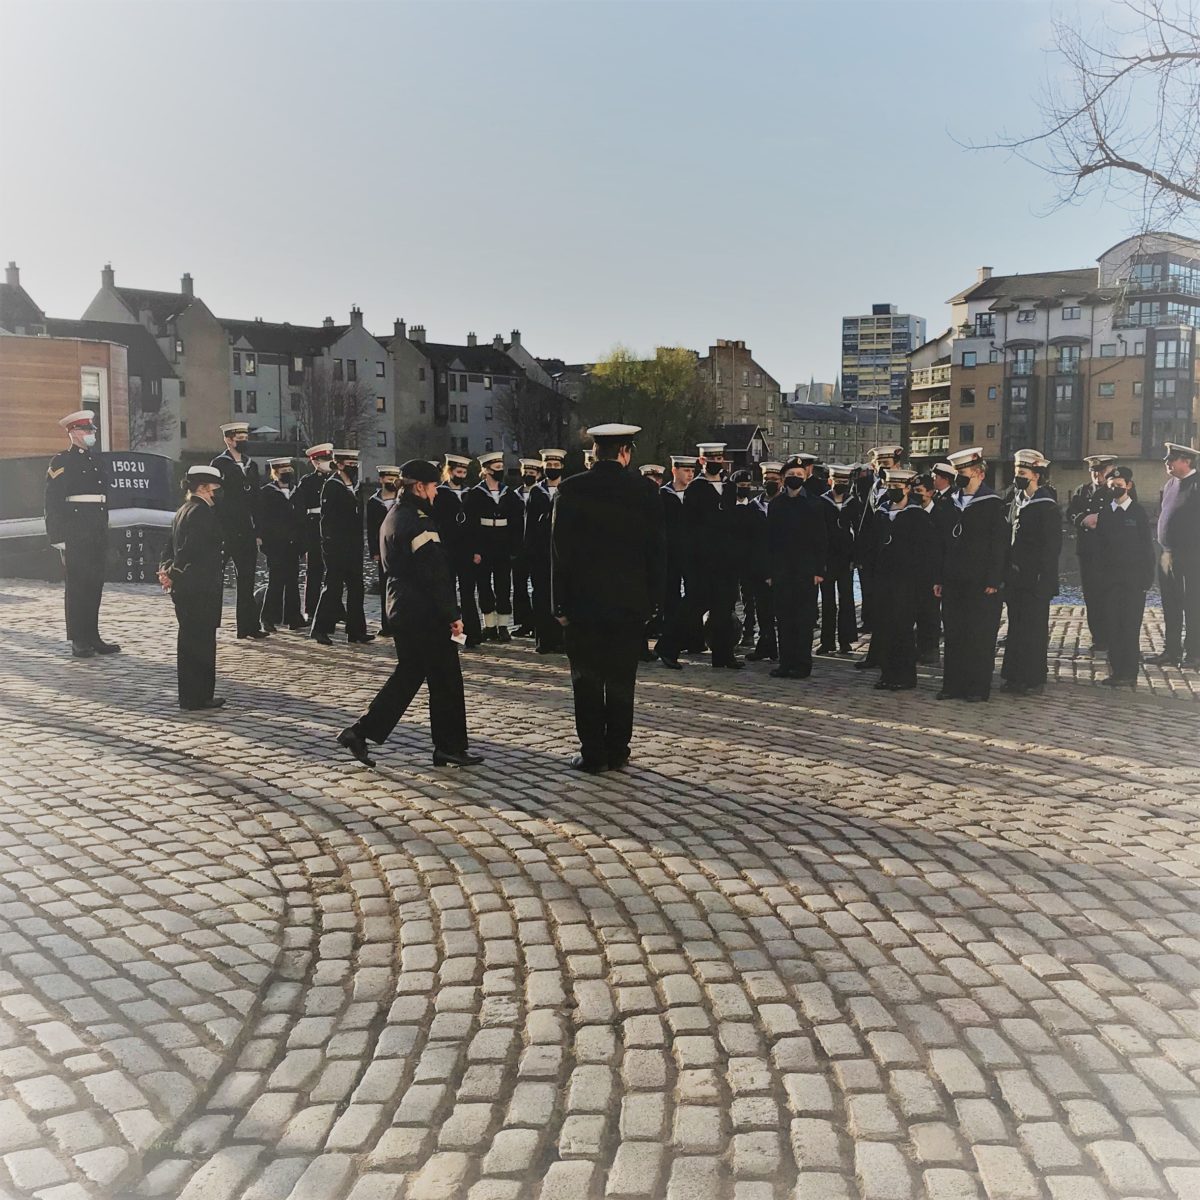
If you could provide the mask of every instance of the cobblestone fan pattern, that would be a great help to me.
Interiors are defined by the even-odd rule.
[[[218,676],[231,705],[214,716],[175,709],[170,602],[144,590],[109,588],[102,627],[125,647],[114,659],[71,660],[61,636],[61,593],[45,585],[9,583],[0,600],[0,1195],[55,1200],[600,1200],[961,1200],[1193,1200],[1200,1195],[1200,862],[1196,708],[1178,671],[1115,697],[1083,679],[1082,660],[1062,657],[1045,699],[934,705],[929,677],[915,694],[879,694],[844,661],[821,660],[809,684],[768,679],[762,663],[743,672],[643,672],[633,766],[595,779],[565,769],[574,735],[565,665],[518,644],[465,656],[473,745],[489,757],[485,770],[434,770],[421,707],[367,771],[333,750],[332,734],[362,709],[388,668],[388,646],[322,648],[290,634],[252,645],[222,632]],[[1056,613],[1057,652],[1078,638],[1079,611]]]

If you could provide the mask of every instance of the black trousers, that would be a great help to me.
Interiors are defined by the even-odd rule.
[[[1106,607],[1110,592],[1104,585],[1105,568],[1094,553],[1079,556],[1081,587],[1085,605],[1085,613],[1093,649],[1102,650],[1107,648],[1108,615]]]
[[[742,645],[753,645],[756,625],[760,619],[757,610],[757,593],[753,575],[744,571],[739,576],[739,589],[742,607]]]
[[[617,762],[629,755],[633,727],[634,703],[637,668],[644,642],[642,622],[571,622],[564,630],[565,647],[570,664],[577,732],[583,758],[590,764],[605,764]]]
[[[475,597],[475,567],[469,554],[453,559],[452,566],[466,638],[472,644],[479,643],[481,632],[481,625],[479,612]]]
[[[916,670],[917,652],[916,626],[919,609],[918,597],[913,593],[898,589],[889,592],[886,604],[881,604],[876,611],[876,627],[872,637],[871,650],[875,652],[873,662],[881,668],[881,683],[915,688],[917,680]]]
[[[299,587],[299,553],[294,547],[266,555],[268,571],[268,582],[264,595],[260,618],[263,623],[277,626],[281,624],[298,625],[302,618]]]
[[[365,739],[382,744],[392,732],[423,684],[428,688],[431,734],[435,750],[449,754],[463,753],[468,745],[464,690],[457,645],[451,641],[449,627],[441,626],[435,629],[405,627],[394,631],[393,639],[397,658],[396,667],[354,728]]]
[[[532,592],[533,623],[536,637],[535,648],[542,653],[559,652],[563,649],[563,628],[553,616],[551,604],[551,574],[550,559],[532,558],[529,564]]]
[[[1158,565],[1158,580],[1162,601],[1164,624],[1164,650],[1173,657],[1200,658],[1200,562],[1193,564],[1185,563],[1178,554],[1161,550]]]
[[[778,654],[778,647],[772,590],[764,576],[754,576],[752,583],[754,606],[758,624],[758,636],[754,646],[754,653],[761,658],[776,658]]]
[[[1008,611],[1008,631],[1004,649],[1001,674],[1006,681],[1025,687],[1038,687],[1044,685],[1047,677],[1047,661],[1049,634],[1049,598],[1044,598],[1026,589],[1014,589],[1006,592],[1005,600]]]
[[[391,635],[387,612],[387,599],[386,578],[380,563],[376,562],[375,566],[376,576],[376,585],[377,593],[380,597],[380,627],[379,632],[381,636],[390,637]]]
[[[872,630],[875,613],[874,576],[873,565],[864,563],[858,566],[861,597],[861,614],[859,624],[860,629],[865,632]]]
[[[736,647],[734,611],[738,593],[738,582],[735,575],[714,570],[699,570],[687,576],[684,595],[657,646],[660,656],[675,659],[691,642],[698,627],[705,631],[714,666],[722,666],[734,660]]]
[[[358,639],[366,636],[363,566],[360,558],[326,557],[325,574],[319,601],[313,618],[312,631],[327,636],[333,632],[342,613],[344,612],[348,639]]]
[[[801,579],[777,578],[772,579],[772,595],[778,639],[779,663],[780,670],[811,672],[813,631],[817,621],[817,601],[818,589],[810,575]]]
[[[917,624],[917,652],[919,661],[931,661],[936,663],[940,655],[940,648],[942,627],[941,602],[929,586],[918,599]]]
[[[98,614],[104,585],[107,547],[107,514],[103,505],[96,505],[98,518],[81,524],[81,528],[68,534],[64,546],[65,581],[64,594],[65,625],[68,640],[94,646],[99,641]]]
[[[258,549],[254,536],[226,541],[224,563],[233,562],[236,579],[236,632],[238,636],[243,636],[260,630],[259,612],[255,597]]]
[[[511,566],[512,588],[512,611],[515,624],[528,628],[534,625],[533,611],[530,593],[530,573],[528,560],[521,556],[514,560]]]
[[[1104,610],[1108,621],[1105,640],[1108,650],[1108,659],[1111,675],[1119,679],[1133,681],[1138,677],[1141,658],[1140,639],[1146,596],[1144,591],[1127,581],[1112,579],[1104,589]]]
[[[214,695],[216,672],[216,640],[217,628],[210,619],[192,612],[186,602],[174,599],[178,624],[177,641],[177,670],[178,700],[181,708],[195,708],[207,703]]]
[[[989,698],[995,659],[996,641],[1001,615],[1001,598],[999,594],[987,595],[982,587],[945,584],[943,588],[942,605],[944,632],[943,678],[942,691],[954,698],[976,697]]]
[[[304,598],[304,612],[311,622],[319,601],[324,575],[324,563],[320,538],[319,522],[309,518],[306,527],[305,548],[306,576]]]
[[[820,588],[821,616],[820,627],[820,647],[831,651],[835,645],[840,649],[849,649],[857,639],[858,633],[853,592],[853,568],[848,566],[844,570],[823,579]]]
[[[510,556],[506,553],[490,553],[481,555],[481,561],[474,566],[476,591],[484,626],[488,628],[511,624],[512,605],[511,596],[512,578]]]

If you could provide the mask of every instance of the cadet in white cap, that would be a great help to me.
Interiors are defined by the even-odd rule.
[[[482,617],[484,640],[510,641],[512,624],[512,563],[521,549],[524,529],[524,505],[505,481],[504,455],[494,450],[478,457],[481,473],[480,481],[464,497],[463,503],[472,542],[472,560],[475,568],[476,592]]]
[[[260,621],[267,632],[274,632],[279,624],[286,623],[293,631],[303,628],[299,588],[299,561],[303,546],[303,518],[293,503],[295,476],[294,464],[289,456],[267,460],[271,479],[261,489],[258,510],[258,526],[268,569],[268,582],[262,598]]]
[[[257,561],[260,536],[257,511],[262,483],[258,467],[248,456],[249,423],[235,420],[219,426],[227,448],[211,460],[211,464],[222,473],[222,485],[217,502],[217,512],[222,528],[226,560],[233,562],[236,578],[236,634],[239,639],[261,639],[267,636],[260,623],[259,607],[255,599]]]
[[[468,491],[466,484],[468,472],[472,460],[465,455],[445,454],[441,472],[442,477],[433,505],[433,513],[453,572],[464,629],[467,649],[477,647],[482,639],[480,617],[475,595],[474,535],[469,524],[464,502]]]
[[[957,486],[943,554],[935,564],[935,593],[941,598],[945,639],[942,689],[936,698],[973,702],[989,700],[994,664],[1009,535],[1002,498],[986,483],[987,465],[979,446],[950,454],[949,461],[956,469]]]
[[[855,537],[861,521],[862,503],[851,489],[851,466],[832,463],[829,467],[830,488],[821,498],[827,533],[827,554],[826,573],[820,585],[821,614],[818,653],[849,655],[858,636],[853,584]]]
[[[703,612],[696,613],[693,606],[684,607],[683,597],[687,579],[692,574],[693,558],[690,553],[683,518],[683,501],[686,490],[696,476],[699,460],[696,455],[672,455],[671,460],[671,478],[658,490],[662,502],[666,548],[666,559],[663,596],[658,606],[657,618],[659,638],[671,631],[671,636],[681,648],[679,652],[690,651],[702,652],[704,648]],[[676,628],[681,619],[689,621],[689,628]]]
[[[303,550],[305,559],[304,622],[308,624],[316,610],[320,595],[324,571],[320,533],[320,500],[321,488],[332,470],[333,443],[325,442],[308,447],[304,454],[313,469],[301,478],[294,491],[292,501],[302,526]]]
[[[542,467],[541,459],[519,458],[521,482],[513,491],[522,504],[523,513],[520,525],[519,546],[512,563],[513,588],[513,618],[515,625],[513,635],[517,637],[534,637],[534,617],[530,591],[530,571],[528,559],[525,552],[525,530],[528,517],[528,505],[530,496],[540,477]]]
[[[1107,591],[1101,584],[1104,569],[1096,554],[1095,517],[1109,501],[1106,478],[1118,461],[1112,454],[1094,454],[1084,458],[1091,478],[1072,492],[1066,507],[1066,520],[1074,530],[1081,585],[1093,653],[1105,650],[1107,621],[1103,606]]]
[[[569,660],[580,751],[570,765],[590,773],[622,768],[630,757],[637,667],[644,641],[644,626],[661,594],[664,556],[662,510],[653,483],[627,470],[639,427],[622,424],[606,424],[589,429],[598,458],[592,470],[564,480],[556,500],[552,534],[552,586],[554,614],[562,625]]]
[[[222,483],[222,472],[216,467],[199,465],[188,468],[185,481],[187,498],[175,515],[157,575],[161,584],[171,595],[178,623],[177,646],[177,682],[179,707],[190,712],[223,707],[225,700],[214,696],[216,663],[216,632],[222,617],[224,560],[222,527],[213,506]]]
[[[390,636],[387,614],[386,583],[381,562],[380,531],[387,514],[394,505],[398,497],[401,468],[397,465],[382,465],[377,468],[378,487],[367,499],[365,505],[365,517],[368,555],[376,566],[377,580],[375,589],[381,598],[381,609],[380,636]]]
[[[553,506],[562,479],[566,453],[563,448],[543,448],[539,452],[543,478],[531,489],[526,505],[524,547],[532,588],[532,605],[536,652],[540,654],[559,653],[563,647],[562,628],[553,616],[551,589],[551,533]]]
[[[1058,567],[1062,538],[1062,520],[1053,490],[1048,486],[1049,461],[1036,449],[1024,449],[1014,452],[1014,501],[1011,520],[1011,543],[1006,574],[1004,597],[1008,615],[1008,629],[1002,665],[1003,691],[1022,696],[1042,694],[1047,676],[1050,602],[1059,589]]]
[[[70,441],[67,449],[54,456],[47,469],[44,504],[47,539],[61,554],[65,575],[64,604],[67,637],[74,657],[83,658],[116,653],[120,645],[103,641],[98,631],[98,613],[102,598],[108,538],[108,498],[109,476],[106,464],[93,450],[96,442],[94,415],[87,409],[71,413],[58,422]]]
[[[1190,669],[1200,668],[1200,475],[1196,474],[1200,451],[1179,443],[1165,442],[1164,466],[1168,477],[1161,493],[1156,535],[1161,551],[1158,566],[1158,580],[1162,599],[1164,626],[1164,650],[1149,661],[1165,664],[1173,662]]]
[[[334,448],[333,456],[334,470],[324,484],[321,493],[321,532],[325,575],[319,603],[313,618],[311,637],[320,644],[331,645],[331,634],[344,614],[348,642],[365,644],[375,639],[367,630],[364,607],[363,551],[363,504],[359,485],[359,450]]]

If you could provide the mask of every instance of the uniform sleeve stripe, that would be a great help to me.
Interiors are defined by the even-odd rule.
[[[411,552],[415,554],[423,546],[428,543],[435,542],[440,543],[440,535],[435,531],[425,531],[420,533],[412,539],[411,546]]]

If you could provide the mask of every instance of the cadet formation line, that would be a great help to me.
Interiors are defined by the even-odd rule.
[[[237,638],[261,640],[285,625],[326,646],[341,623],[350,643],[370,643],[364,605],[364,545],[380,576],[381,633],[394,639],[398,665],[367,713],[337,740],[369,765],[369,742],[383,743],[421,686],[428,684],[435,764],[471,765],[458,650],[528,636],[539,654],[566,653],[570,664],[580,748],[571,765],[590,772],[618,769],[629,760],[638,661],[681,670],[680,654],[709,652],[715,669],[741,669],[740,644],[751,661],[771,660],[776,678],[803,679],[812,674],[814,630],[818,654],[850,655],[865,632],[871,635],[859,669],[877,669],[879,690],[914,689],[918,664],[943,666],[938,700],[988,701],[1003,606],[1008,606],[1001,689],[1024,697],[1041,695],[1046,681],[1049,605],[1056,592],[1064,517],[1043,455],[1034,449],[1016,451],[1011,484],[1002,497],[986,481],[988,466],[979,447],[959,451],[924,475],[905,468],[902,446],[876,447],[867,466],[826,465],[809,453],[731,473],[721,442],[633,470],[637,426],[594,426],[584,472],[564,479],[565,450],[551,447],[520,461],[521,485],[507,485],[502,452],[479,455],[480,480],[468,487],[469,457],[381,466],[373,495],[359,481],[358,451],[320,444],[305,451],[312,469],[297,482],[291,458],[269,458],[267,482],[245,452],[248,423],[222,425],[226,448],[208,466],[192,466],[158,575],[178,614],[178,703],[186,710],[216,709],[216,632],[221,620],[224,565],[235,565]],[[1136,685],[1145,594],[1157,577],[1164,610],[1165,647],[1151,662],[1200,668],[1200,495],[1195,448],[1167,442],[1157,526],[1137,501],[1133,473],[1113,456],[1090,456],[1091,481],[1071,494],[1064,515],[1076,538],[1092,651],[1108,655],[1110,687]],[[71,444],[49,464],[45,502],[47,536],[64,554],[67,635],[76,658],[117,652],[98,633],[107,528],[107,481],[89,411],[60,420]],[[266,557],[268,582],[261,595],[255,587],[258,550]]]

